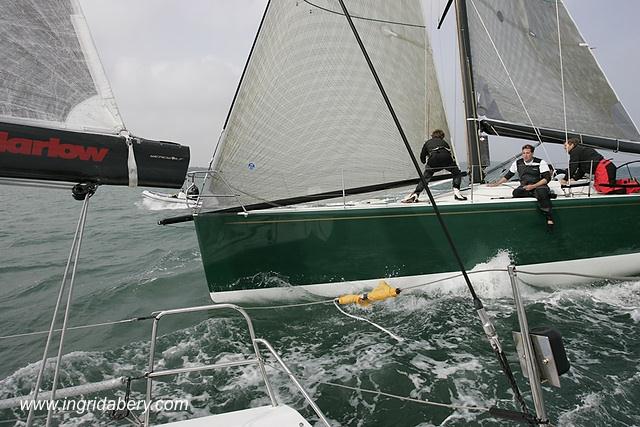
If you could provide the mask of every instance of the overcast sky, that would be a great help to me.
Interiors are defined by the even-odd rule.
[[[207,166],[220,132],[267,0],[80,0],[105,69],[127,128],[136,135],[178,142],[191,146],[192,166]],[[640,124],[640,57],[638,45],[640,30],[636,21],[640,14],[640,0],[565,0],[566,5],[595,54],[610,81],[636,124]]]

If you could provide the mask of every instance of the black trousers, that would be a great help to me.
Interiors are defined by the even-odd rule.
[[[521,186],[513,190],[512,196],[515,198],[531,197],[535,197],[537,199],[540,210],[544,213],[549,217],[551,216],[552,208],[550,197],[550,188],[546,185],[542,185],[530,191],[529,190],[525,190],[523,186]]]
[[[462,173],[447,150],[442,149],[429,156],[424,172],[425,181],[429,182],[429,181],[435,173],[441,170],[448,170],[453,176],[453,188],[460,189],[462,178]],[[424,186],[422,185],[422,181],[419,181],[414,191],[417,196],[424,190]]]

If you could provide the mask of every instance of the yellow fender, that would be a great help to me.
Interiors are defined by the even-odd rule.
[[[390,298],[396,297],[401,291],[399,288],[392,288],[385,280],[381,280],[376,288],[367,293],[359,294],[351,294],[340,296],[338,299],[338,303],[342,305],[351,304],[357,304],[363,306],[368,306],[371,302],[380,301]]]

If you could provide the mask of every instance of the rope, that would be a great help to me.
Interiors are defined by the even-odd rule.
[[[272,306],[266,306],[246,307],[242,307],[243,309],[248,310],[260,310],[273,309],[286,308],[297,307],[317,305],[330,303],[334,301],[334,298],[325,300],[314,302],[291,304]]]
[[[319,381],[318,383],[330,386],[348,389],[355,391],[385,396],[405,401],[408,401],[432,406],[445,407],[453,409],[458,409],[474,411],[481,411],[488,412],[489,408],[484,407],[449,404],[442,403],[402,396],[397,395],[376,390],[364,389],[356,387],[353,387],[335,383]]]
[[[530,272],[523,270],[517,270],[517,274],[518,273],[533,275],[565,275],[572,276],[589,278],[606,280],[629,281],[640,280],[640,276],[610,276],[592,275],[579,273],[567,272],[557,271],[559,272]]]
[[[631,281],[640,280],[640,276],[611,276],[593,275],[564,271],[542,272],[532,272],[518,269],[517,273],[533,275],[563,275],[581,277],[604,280]],[[449,280],[461,277],[462,273],[457,273],[443,278],[420,284],[404,287],[401,290],[407,290],[430,285],[443,281]],[[491,268],[493,269],[488,269],[469,271],[468,274],[474,274],[492,272],[508,272],[508,269],[498,268]]]
[[[365,318],[353,315],[350,314],[341,309],[336,301],[334,301],[334,304],[339,311],[348,317],[358,320],[364,321],[370,324],[391,336],[391,337],[395,339],[399,342],[403,342],[404,340],[403,338],[396,335],[387,329]]]
[[[154,318],[151,316],[144,317],[139,317],[121,320],[86,325],[82,325],[71,327],[66,328],[66,330],[71,330],[82,329],[101,326],[105,326],[143,320],[148,320]],[[37,335],[46,334],[50,331],[36,331],[34,332],[25,333],[2,336],[0,336],[0,340],[5,339],[21,337]],[[63,329],[55,329],[54,332],[59,332]]]
[[[457,273],[443,278],[424,283],[405,287],[402,288],[402,290],[407,290],[422,287],[449,280],[456,278],[463,277],[462,273]],[[485,269],[481,270],[469,271],[468,274],[473,274],[491,272],[508,272],[507,269],[496,268],[494,269]]]
[[[534,272],[523,270],[517,270],[518,273],[532,275],[564,275],[604,280],[631,281],[640,280],[640,276],[611,276],[593,275],[563,271],[545,272]],[[329,299],[321,301],[293,304],[269,306],[241,307],[246,310],[262,310],[277,309],[299,307],[334,303],[336,299]],[[96,327],[113,325],[153,319],[153,316],[143,316],[126,319],[71,327],[65,328],[68,330],[76,330]],[[461,277],[462,273],[457,273],[449,276],[428,282],[407,286],[402,288],[403,291],[427,286]],[[0,336],[0,340],[38,335],[46,334],[49,332],[44,330],[31,332]],[[493,268],[479,270],[469,271],[468,274],[475,274],[491,272],[508,272],[508,269],[498,268]],[[62,329],[55,329],[54,332],[60,332]]]

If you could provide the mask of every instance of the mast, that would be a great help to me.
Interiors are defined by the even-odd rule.
[[[456,16],[458,35],[458,39],[463,88],[466,124],[467,154],[471,177],[475,183],[484,181],[484,173],[481,163],[481,150],[478,132],[479,128],[478,129],[475,93],[472,76],[472,67],[466,5],[466,0],[456,0]]]

